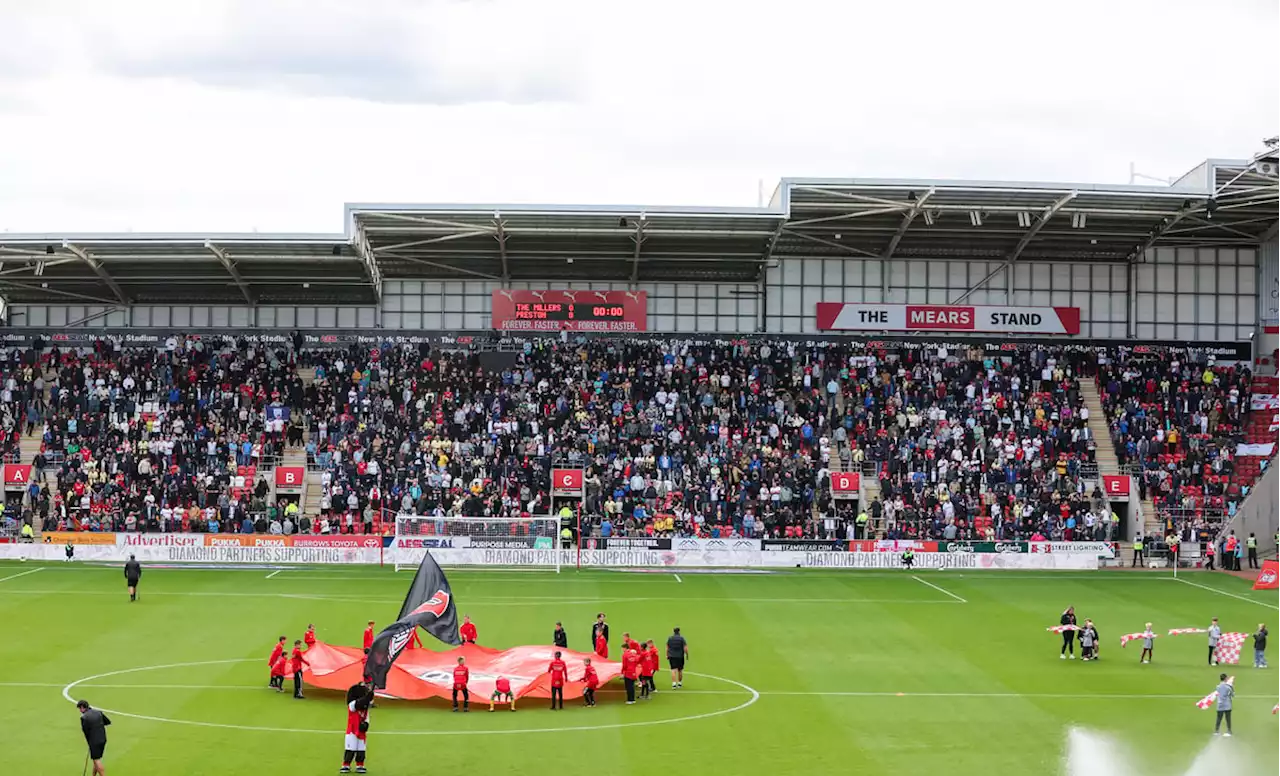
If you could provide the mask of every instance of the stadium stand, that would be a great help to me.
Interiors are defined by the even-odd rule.
[[[1172,531],[1208,536],[1227,526],[1274,453],[1276,312],[1274,308],[1277,161],[1274,144],[1252,159],[1207,161],[1170,186],[786,178],[766,207],[734,208],[428,205],[349,205],[342,235],[3,235],[5,328],[0,356],[0,454],[8,466],[32,465],[32,483],[6,483],[5,532],[21,523],[72,530],[388,533],[395,514],[546,515],[563,507],[548,490],[553,466],[585,468],[584,530],[609,535],[647,533],[803,537],[1123,539]],[[589,321],[500,314],[548,295],[588,305]],[[1100,485],[1129,475],[1136,491],[1128,511]],[[857,499],[833,498],[832,476],[858,473]],[[304,471],[302,487],[281,492],[273,475],[280,469]]]

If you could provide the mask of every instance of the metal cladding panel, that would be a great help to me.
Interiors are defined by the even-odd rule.
[[[1276,326],[1280,319],[1277,308],[1280,301],[1280,244],[1274,235],[1269,241],[1263,243],[1260,248],[1258,298],[1259,302],[1259,323],[1264,326]]]

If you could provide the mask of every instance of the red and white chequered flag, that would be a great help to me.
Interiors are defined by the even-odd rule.
[[[1121,636],[1121,648],[1125,647],[1130,641],[1146,638],[1148,635],[1152,638],[1157,638],[1159,634],[1142,632],[1138,633],[1125,634]]]
[[[1059,634],[1068,631],[1078,631],[1082,629],[1077,625],[1060,625],[1047,628],[1047,631]]]
[[[1201,633],[1207,633],[1207,629],[1199,628],[1183,628],[1179,629],[1171,629],[1167,632],[1169,636]]]
[[[1218,642],[1214,655],[1216,661],[1223,664],[1238,664],[1242,646],[1250,634],[1237,632],[1223,633]]]
[[[1216,689],[1196,703],[1197,707],[1202,710],[1209,709],[1216,703],[1218,696],[1217,690]],[[1234,684],[1234,676],[1227,678],[1227,683],[1233,686]]]

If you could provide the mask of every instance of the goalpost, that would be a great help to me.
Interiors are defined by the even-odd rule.
[[[553,515],[526,517],[483,517],[398,515],[395,519],[394,562],[396,571],[416,569],[428,550],[441,566],[495,566],[512,565],[553,568],[559,573],[561,565],[560,519]],[[504,561],[504,553],[511,559]]]

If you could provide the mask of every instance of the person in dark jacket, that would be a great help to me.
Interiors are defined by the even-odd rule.
[[[93,764],[93,773],[97,776],[105,776],[105,769],[101,761],[104,755],[107,739],[105,727],[111,724],[111,720],[99,710],[91,708],[87,701],[79,700],[77,707],[81,714],[81,726],[89,751],[89,758]]]
[[[1257,631],[1253,634],[1254,658],[1254,668],[1267,668],[1267,664],[1265,653],[1269,633],[1264,623],[1260,623]]]
[[[142,572],[141,566],[136,560],[135,556],[131,554],[124,567],[124,575],[126,579],[131,602],[137,601],[137,588]]]
[[[563,627],[561,622],[557,621],[553,632],[553,638],[554,646],[563,649],[568,649],[567,639],[567,635]]]
[[[1060,659],[1066,659],[1068,652],[1070,652],[1070,658],[1075,660],[1075,644],[1076,630],[1069,629],[1062,632],[1063,642]],[[1060,625],[1065,626],[1073,626],[1077,624],[1076,616],[1074,612],[1074,607],[1068,607],[1061,616],[1060,621]]]

